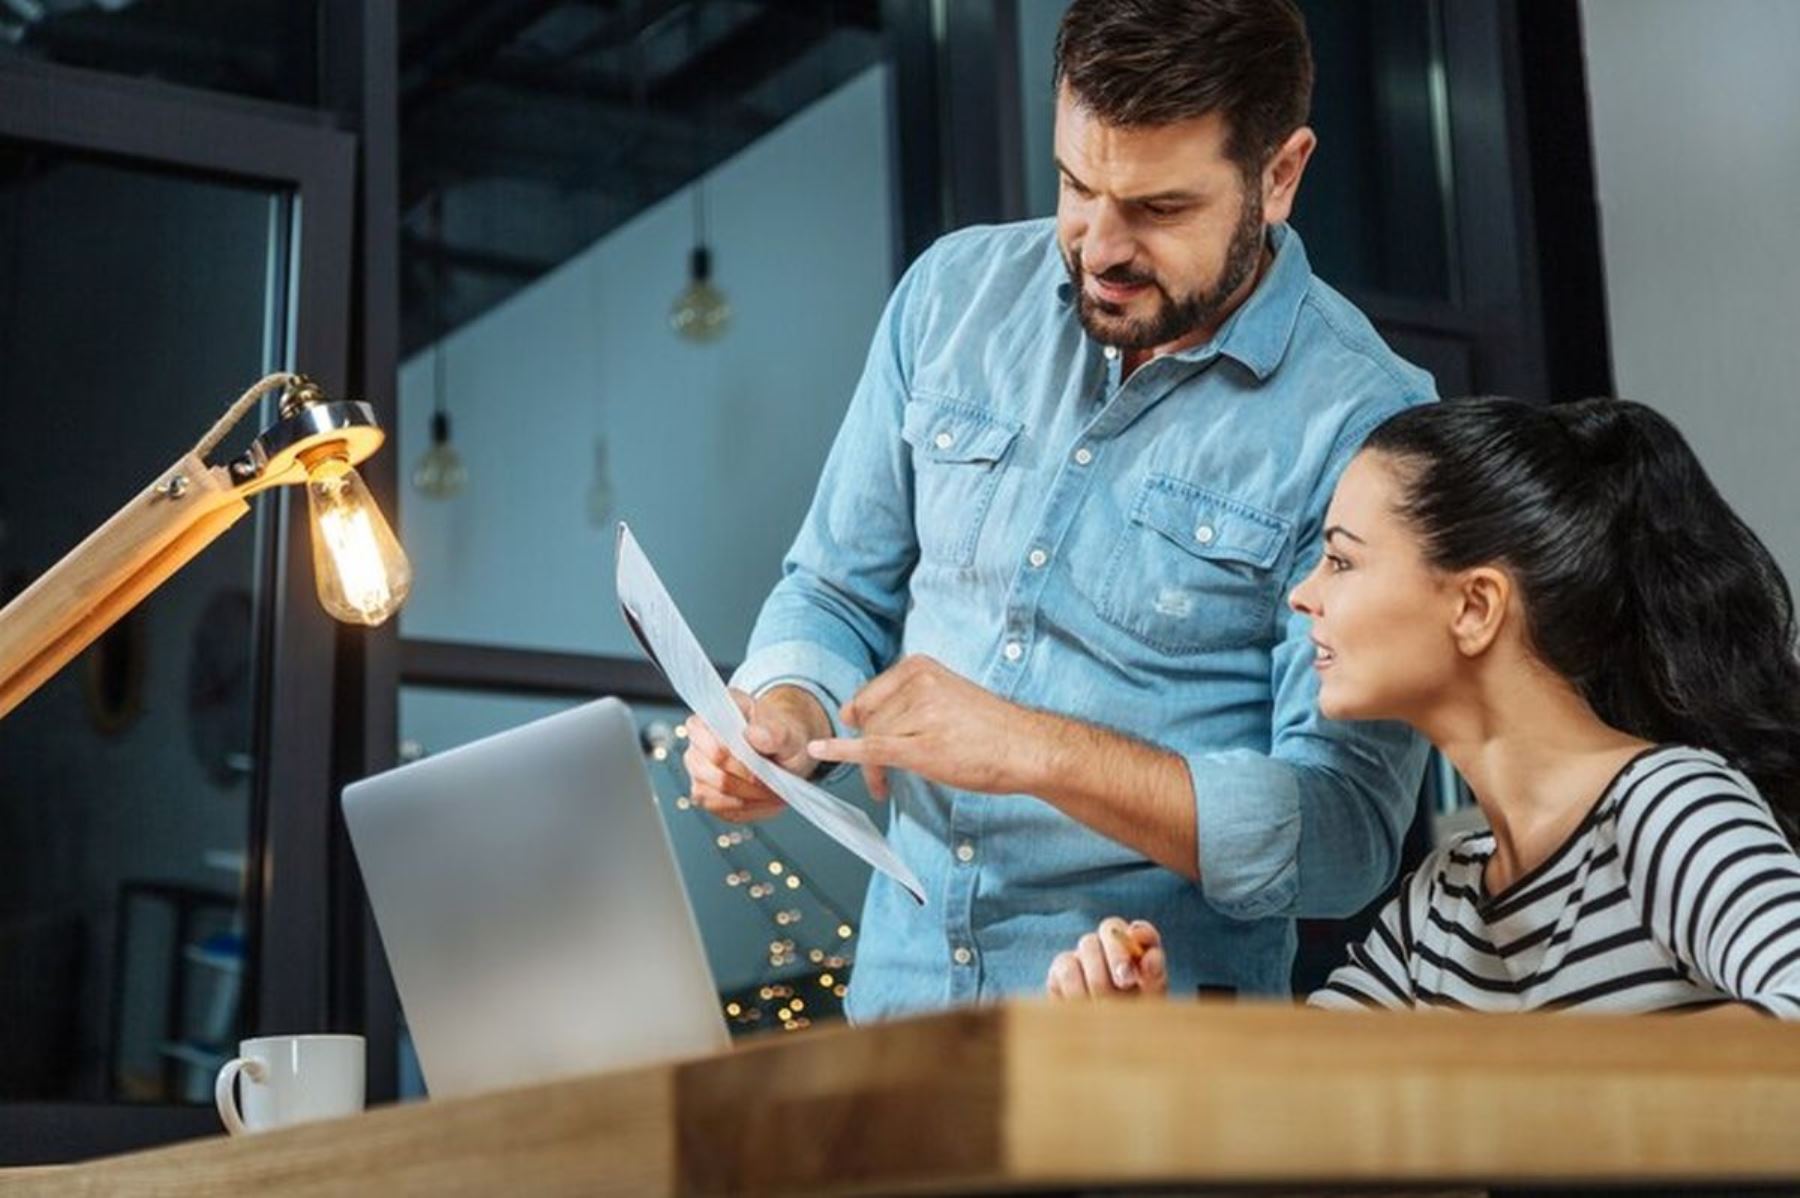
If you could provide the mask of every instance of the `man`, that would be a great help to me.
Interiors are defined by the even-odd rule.
[[[1181,945],[1173,990],[1287,994],[1296,917],[1346,914],[1369,902],[1391,879],[1422,775],[1424,747],[1397,726],[1337,724],[1319,717],[1306,624],[1281,602],[1318,557],[1322,516],[1338,474],[1370,428],[1396,409],[1433,398],[1430,378],[1393,355],[1351,304],[1312,277],[1299,236],[1285,225],[1316,139],[1306,124],[1312,65],[1303,22],[1290,0],[1074,0],[1058,34],[1055,148],[1062,184],[1056,220],[960,231],[941,240],[909,269],[890,301],[811,508],[735,676],[753,747],[803,777],[830,761],[860,763],[875,795],[891,799],[890,839],[929,890],[923,909],[879,874],[868,891],[848,1010],[858,1020],[1039,989],[1049,960],[1107,913],[1142,915]],[[697,720],[686,761],[697,802],[725,819],[758,819],[782,808]]]

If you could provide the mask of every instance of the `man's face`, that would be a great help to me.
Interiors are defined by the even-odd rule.
[[[1121,128],[1103,123],[1073,100],[1066,85],[1058,96],[1054,137],[1060,184],[1057,218],[1058,236],[1073,287],[1079,292],[1079,317],[1086,331],[1098,341],[1128,349],[1162,348],[1212,326],[1243,285],[1254,276],[1264,242],[1265,210],[1259,176],[1246,180],[1238,165],[1224,155],[1229,129],[1218,114],[1147,128]]]

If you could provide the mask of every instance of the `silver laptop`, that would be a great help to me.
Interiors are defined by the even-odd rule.
[[[729,1038],[695,921],[639,750],[633,717],[622,701],[604,699],[349,785],[342,796],[346,821],[429,1091],[440,1097],[710,1053],[728,1047]]]

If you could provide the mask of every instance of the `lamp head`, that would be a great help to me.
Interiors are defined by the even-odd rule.
[[[367,403],[331,400],[313,381],[296,375],[282,397],[277,421],[255,438],[247,452],[230,466],[232,477],[244,495],[278,485],[305,484],[311,516],[316,587],[322,605],[335,618],[347,622],[378,626],[397,610],[411,589],[411,565],[354,465],[374,454],[385,438]]]
[[[302,482],[307,474],[306,461],[333,447],[352,467],[370,457],[386,439],[368,403],[332,400],[310,379],[297,375],[282,397],[277,421],[255,438],[247,452],[230,466],[233,478],[248,493],[275,486]]]

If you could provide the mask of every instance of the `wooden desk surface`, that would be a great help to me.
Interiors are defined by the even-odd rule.
[[[1336,1014],[1289,1007],[1177,1003],[1050,1006],[1032,1003],[948,1014],[864,1029],[831,1029],[747,1046],[722,1056],[456,1100],[407,1105],[233,1141],[222,1137],[60,1169],[0,1172],[0,1194],[183,1194],[490,1193],[677,1194],[938,1193],[1131,1185],[1258,1186],[1800,1181],[1800,1028],[1744,1018]]]

